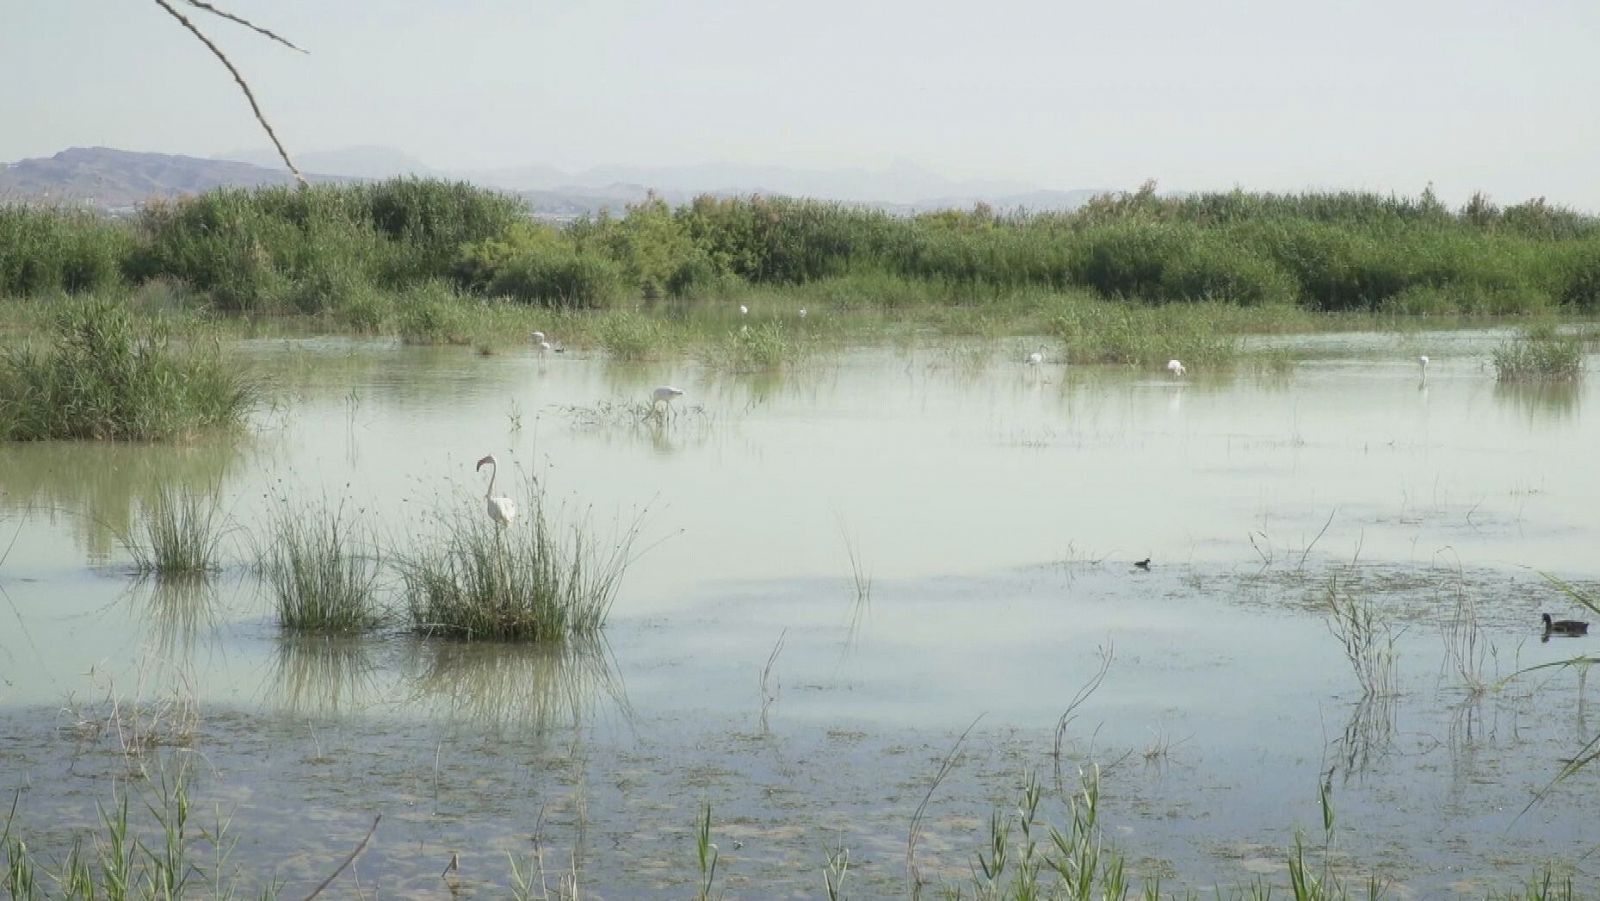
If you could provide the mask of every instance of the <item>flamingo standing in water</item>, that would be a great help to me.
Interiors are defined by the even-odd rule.
[[[492,454],[483,457],[477,461],[475,471],[480,471],[485,464],[491,466],[491,480],[485,494],[487,514],[500,527],[508,526],[515,520],[516,508],[514,501],[508,497],[492,495],[497,472],[497,461]]]
[[[1166,368],[1169,373],[1178,376],[1184,376],[1186,373],[1186,369],[1183,363],[1177,359],[1172,359],[1166,364]]]
[[[652,407],[656,402],[661,402],[670,406],[671,401],[675,398],[683,395],[684,391],[675,387],[667,386],[662,386],[654,389],[652,393]]]

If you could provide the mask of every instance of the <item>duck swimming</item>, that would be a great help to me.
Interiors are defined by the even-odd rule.
[[[1574,620],[1553,620],[1548,613],[1543,613],[1542,617],[1545,633],[1566,636],[1577,636],[1586,635],[1588,630],[1588,623]]]

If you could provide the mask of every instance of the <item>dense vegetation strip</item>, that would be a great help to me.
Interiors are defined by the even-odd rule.
[[[380,183],[295,189],[218,190],[173,203],[150,203],[132,220],[114,221],[79,211],[0,206],[0,295],[28,295],[128,287],[159,279],[180,283],[218,311],[341,311],[357,321],[382,305],[373,297],[406,290],[508,299],[559,308],[613,308],[661,298],[725,297],[761,286],[796,286],[841,279],[862,281],[893,303],[979,303],[1021,290],[1089,290],[1108,298],[1166,301],[1292,302],[1310,310],[1517,313],[1557,308],[1588,312],[1600,305],[1600,219],[1535,200],[1502,208],[1480,196],[1454,211],[1426,192],[1417,199],[1364,193],[1255,194],[1238,191],[1162,198],[1150,184],[1135,193],[1100,196],[1073,213],[1001,213],[985,207],[905,217],[837,203],[762,197],[702,197],[674,209],[656,198],[632,207],[623,216],[586,219],[560,227],[533,221],[516,198],[460,183],[402,178]]]

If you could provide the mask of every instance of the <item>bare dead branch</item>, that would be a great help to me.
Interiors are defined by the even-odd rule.
[[[242,75],[216,44],[211,41],[203,32],[166,0],[155,0],[155,2],[176,19],[210,50],[229,71],[245,95],[254,113],[255,117],[273,143],[284,163],[303,188],[309,186],[305,178],[294,164],[265,117],[253,93]]]
[[[350,866],[366,847],[375,832],[381,818],[381,814],[376,816],[371,827],[366,835],[341,865],[306,897],[305,901],[311,901],[316,898],[346,869]]]
[[[220,9],[202,0],[184,0],[189,4],[223,18],[244,26],[289,48],[302,53],[309,52],[268,29],[257,25],[239,16]]]

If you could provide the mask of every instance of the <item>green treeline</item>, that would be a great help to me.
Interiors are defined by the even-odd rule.
[[[656,199],[631,208],[625,216],[588,219],[561,228],[534,222],[515,198],[459,183],[404,179],[380,183],[307,189],[219,190],[175,203],[152,203],[131,221],[113,221],[83,212],[0,206],[0,295],[98,291],[165,279],[184,285],[220,311],[315,313],[358,308],[376,292],[445,287],[454,292],[569,308],[604,308],[659,298],[728,297],[754,285],[792,285],[848,277],[905,302],[978,302],[1024,289],[1088,289],[1107,297],[1154,301],[1294,302],[1311,310],[1508,313],[1563,307],[1588,312],[1600,305],[1600,220],[1536,200],[1501,209],[1480,197],[1453,211],[1427,193],[1417,199],[1359,193],[1273,195],[1238,192],[1160,198],[1149,184],[1136,193],[1100,196],[1072,214],[999,214],[985,207],[905,217],[833,203],[757,197],[703,198],[675,209]]]

